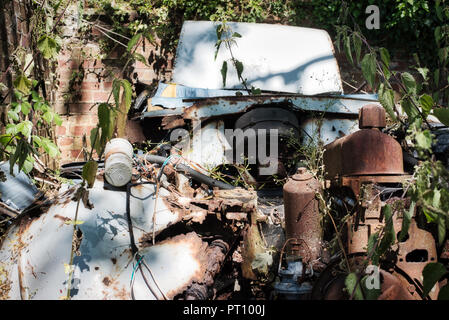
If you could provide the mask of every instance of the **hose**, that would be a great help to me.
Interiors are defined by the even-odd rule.
[[[211,187],[216,187],[220,189],[230,190],[236,188],[231,185],[221,181],[216,180],[195,170],[188,166],[181,163],[176,165],[175,169],[180,172],[197,181],[205,184]],[[145,155],[145,159],[150,162],[155,163],[162,165],[166,162],[168,158],[163,157],[155,155]]]

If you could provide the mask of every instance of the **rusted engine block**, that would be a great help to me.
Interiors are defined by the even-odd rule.
[[[404,183],[410,176],[405,173],[403,167],[403,156],[400,144],[393,138],[380,131],[385,125],[385,110],[377,105],[366,105],[359,112],[359,131],[339,139],[325,146],[324,160],[326,171],[326,177],[330,182],[330,186],[339,188],[349,187],[358,203],[354,212],[347,223],[347,251],[349,256],[365,255],[370,235],[382,229],[386,222],[382,214],[382,207],[387,204],[381,200],[379,188]],[[395,266],[388,272],[384,270],[380,272],[383,282],[379,299],[421,299],[419,292],[422,285],[422,271],[427,263],[436,261],[437,257],[435,241],[431,233],[419,228],[416,222],[413,218],[408,235],[404,242],[400,242],[392,249],[397,252],[397,260]],[[400,233],[402,226],[402,219],[399,212],[393,212],[393,221],[395,235]],[[432,299],[436,299],[438,295],[438,284],[429,295]],[[405,198],[399,200],[405,202]]]

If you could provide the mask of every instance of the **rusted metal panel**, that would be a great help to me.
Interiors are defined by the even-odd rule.
[[[196,120],[225,115],[242,113],[254,106],[273,104],[283,105],[293,110],[302,111],[322,112],[345,115],[347,117],[358,115],[360,108],[369,103],[378,103],[377,98],[371,95],[362,95],[349,97],[338,95],[332,96],[328,95],[314,96],[292,95],[260,95],[258,96],[237,96],[215,97],[188,99],[184,98],[160,98],[159,103],[165,109],[142,113],[141,118],[152,117],[160,117],[170,115],[182,115],[186,119]],[[175,99],[179,105],[181,101],[184,106],[172,108],[170,108]]]
[[[409,289],[410,294],[416,299],[421,299],[421,298],[416,290],[419,286],[415,285],[413,282],[422,284],[423,280],[423,268],[429,263],[437,262],[437,254],[435,240],[431,233],[425,230],[419,228],[415,220],[412,218],[408,233],[408,238],[403,242],[398,242],[398,259],[396,265],[399,268],[409,276],[412,282],[412,283],[402,275],[395,273],[395,275],[399,277],[404,287]],[[439,289],[439,285],[437,282],[436,284],[429,294],[432,300],[437,300]],[[397,219],[394,224],[395,232],[399,233],[402,227],[402,219]]]
[[[325,30],[269,24],[243,23],[227,22],[234,32],[238,33],[243,37],[236,39],[237,43],[232,49],[235,58],[242,62],[244,66],[243,76],[252,85],[263,90],[309,94],[314,94],[330,92],[342,92],[342,84],[339,70],[335,56],[332,41]],[[228,68],[227,82],[224,87],[220,70],[223,60],[231,59],[229,51],[223,45],[218,54],[217,59],[213,59],[216,49],[215,45],[217,41],[216,28],[220,23],[207,21],[186,21],[183,25],[178,45],[173,73],[173,82],[199,88],[243,88],[234,69]]]
[[[130,280],[133,273],[133,257],[130,247],[129,231],[125,214],[126,192],[103,190],[103,181],[97,180],[93,188],[89,190],[89,199],[94,204],[91,210],[80,203],[77,220],[83,222],[79,226],[78,245],[73,262],[74,272],[71,293],[73,299],[130,299]],[[2,292],[10,299],[59,299],[67,294],[68,276],[65,272],[64,264],[69,264],[72,245],[73,225],[69,223],[75,218],[76,202],[71,200],[72,194],[68,194],[46,212],[35,218],[24,217],[9,229],[0,249],[0,258],[2,270],[8,274],[9,282],[8,292]],[[169,298],[180,293],[194,281],[201,282],[205,276],[207,261],[205,254],[207,246],[196,234],[181,235],[149,247],[142,243],[137,244],[141,254],[151,269],[158,284]],[[161,187],[159,191],[159,198],[155,201],[155,187],[150,184],[133,188],[130,203],[131,218],[136,239],[152,233],[154,208],[157,201],[157,209],[154,226],[156,234],[168,226],[184,218],[182,212],[171,212],[162,200],[169,193]],[[134,291],[136,298],[156,299],[157,295],[153,294],[136,270]]]

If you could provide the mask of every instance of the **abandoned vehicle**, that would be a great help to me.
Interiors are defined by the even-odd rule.
[[[2,297],[9,299],[146,299],[156,300],[301,299],[350,299],[355,294],[346,289],[345,281],[350,272],[365,273],[370,235],[383,226],[387,217],[394,217],[394,233],[400,233],[402,222],[401,214],[384,214],[383,208],[389,203],[395,212],[409,208],[411,202],[404,195],[404,183],[409,179],[414,160],[391,135],[385,133],[386,115],[376,96],[371,94],[345,94],[331,38],[324,30],[265,24],[229,23],[230,28],[246,40],[233,47],[233,54],[243,61],[248,82],[261,91],[255,95],[242,85],[236,70],[230,70],[225,84],[220,69],[223,61],[232,57],[222,49],[213,60],[217,40],[215,23],[203,21],[188,21],[183,24],[176,55],[172,83],[161,83],[155,88],[147,87],[138,94],[128,115],[128,123],[133,129],[133,136],[111,139],[106,146],[104,161],[98,161],[98,172],[90,187],[81,184],[83,163],[70,163],[61,168],[62,175],[74,182],[63,184],[54,198],[43,196],[24,173],[9,176],[0,185],[3,212],[14,208],[13,219],[0,246],[0,272],[7,275],[7,285],[2,290]],[[379,265],[378,299],[422,299],[422,271],[428,262],[438,261],[448,252],[438,252],[432,232],[422,229],[419,221],[412,219],[407,238],[399,243],[394,256],[383,258]],[[438,283],[428,296],[437,299],[439,287]],[[444,131],[438,148],[444,148]],[[148,140],[154,147],[143,149]],[[1,168],[9,173],[6,162]]]

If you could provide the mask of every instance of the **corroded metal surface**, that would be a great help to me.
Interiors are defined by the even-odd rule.
[[[350,135],[337,140],[332,143],[325,146],[324,160],[328,177],[332,178],[336,176],[380,175],[399,175],[404,174],[402,151],[400,144],[393,138],[375,129],[362,129]]]
[[[395,139],[388,135],[381,132],[378,128],[384,126],[385,116],[385,111],[380,107],[370,104],[360,109],[359,114],[359,125],[362,129],[349,135],[339,139],[325,146],[324,159],[324,163],[326,167],[327,178],[333,178],[341,176],[391,175],[404,175],[402,149],[399,143]],[[363,129],[367,127],[372,129]]]
[[[141,118],[152,117],[159,117],[171,115],[183,115],[183,119],[204,119],[216,116],[220,116],[245,112],[255,105],[283,105],[293,110],[302,111],[307,111],[324,112],[352,117],[358,115],[359,109],[368,103],[378,103],[377,99],[368,95],[361,95],[357,97],[335,96],[314,96],[292,95],[262,95],[258,96],[237,96],[215,97],[188,99],[190,98],[158,98],[159,103],[165,109],[146,112],[142,114]],[[182,107],[172,108],[173,99],[182,102]]]
[[[363,129],[370,128],[384,128],[386,125],[386,114],[385,109],[381,106],[374,104],[370,104],[365,106],[360,110],[359,117],[359,128]]]
[[[409,279],[406,279],[402,274],[395,274],[401,281],[404,287],[409,289],[410,294],[416,299],[421,299],[416,288],[422,285],[423,277],[422,273],[425,266],[429,263],[437,262],[437,253],[435,244],[435,240],[431,233],[425,230],[419,228],[415,220],[412,218],[408,233],[408,237],[406,241],[398,243],[398,259],[396,266],[406,273]],[[439,284],[437,283],[428,295],[433,299],[431,300],[436,300],[439,292]],[[399,233],[402,227],[402,222],[399,218],[395,224],[395,232]]]
[[[317,259],[321,252],[321,240],[322,232],[318,201],[315,194],[320,191],[320,184],[311,174],[307,172],[305,168],[300,168],[297,173],[285,184],[283,189],[284,195],[285,221],[286,239],[297,239],[292,241],[292,251],[298,253],[303,257],[305,262],[309,262]],[[305,241],[304,245],[300,240]]]
[[[63,197],[47,211],[36,217],[24,217],[9,229],[0,249],[1,272],[8,274],[8,288],[2,288],[2,296],[12,299],[57,299],[66,296],[69,278],[64,266],[69,264],[72,245],[73,223],[77,201],[71,201],[73,192]],[[71,299],[131,299],[130,282],[133,271],[133,255],[130,248],[130,241],[125,212],[125,192],[104,190],[102,181],[97,180],[93,188],[89,190],[89,199],[93,205],[92,210],[80,203],[77,220],[81,222],[76,239],[76,253],[73,260],[74,272],[71,285]],[[206,275],[208,257],[205,255],[208,247],[195,233],[180,235],[148,247],[138,243],[141,254],[151,269],[158,285],[169,299],[179,294],[194,281],[201,282]],[[153,185],[143,185],[132,189],[130,208],[134,232],[137,239],[153,231],[153,215],[155,202]],[[183,218],[179,213],[171,212],[164,204],[162,198],[166,196],[167,191],[161,188],[157,202],[157,209],[154,226],[156,234]],[[137,299],[156,299],[157,295],[153,294],[139,272],[135,271],[134,293]],[[148,280],[152,278],[147,274]]]

